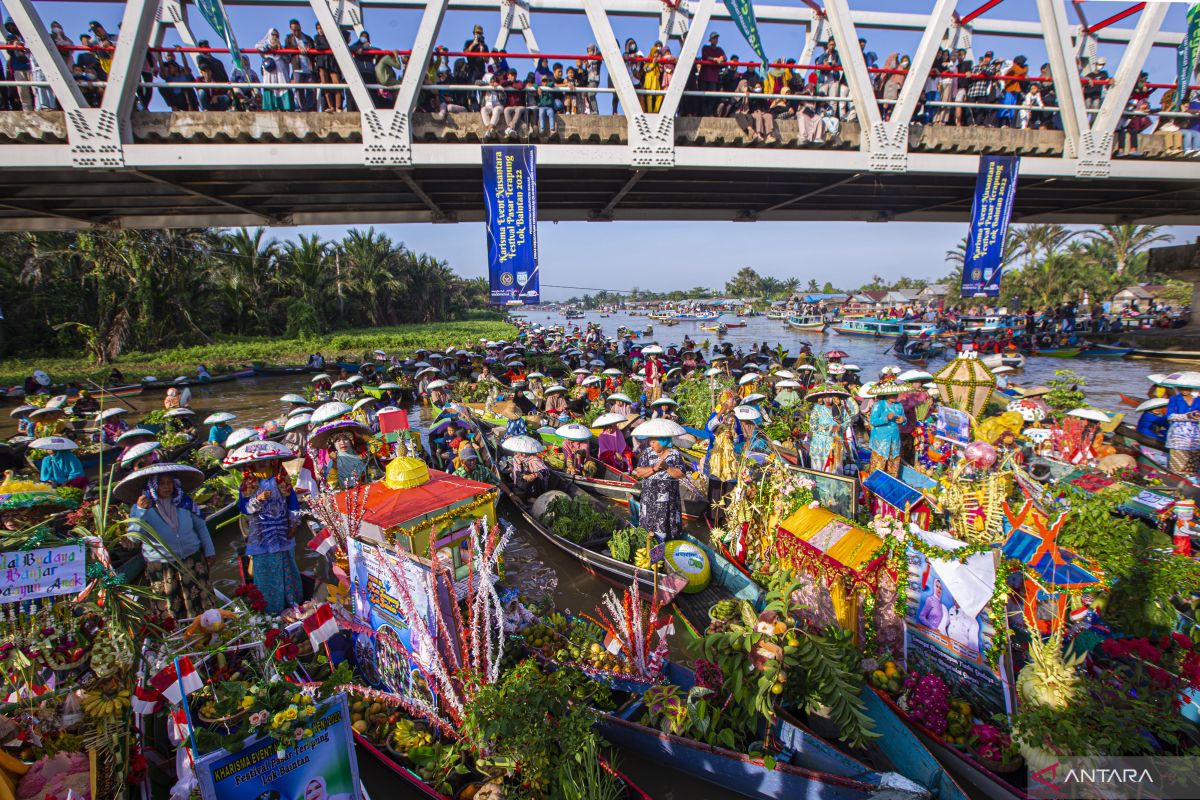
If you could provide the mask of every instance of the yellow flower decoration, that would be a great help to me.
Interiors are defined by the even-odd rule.
[[[294,707],[290,707],[283,712],[284,718],[288,721],[294,721],[297,717],[297,709]]]

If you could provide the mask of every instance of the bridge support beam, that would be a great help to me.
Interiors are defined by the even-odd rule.
[[[1082,177],[1106,178],[1110,174],[1114,130],[1122,115],[1133,87],[1166,15],[1169,6],[1164,3],[1149,3],[1140,13],[1139,20],[1099,111],[1091,119],[1083,97],[1082,81],[1074,60],[1076,49],[1072,44],[1071,33],[1062,0],[1037,0],[1037,3],[1065,136],[1064,156],[1076,160],[1076,174]]]
[[[896,103],[886,121],[875,96],[873,81],[867,69],[847,0],[828,0],[824,6],[841,57],[843,70],[862,130],[862,150],[868,154],[871,171],[902,172],[908,169],[908,127],[935,57],[949,27],[957,0],[937,0]]]
[[[129,124],[134,99],[146,55],[150,33],[154,25],[158,8],[157,0],[130,0],[126,3],[119,36],[109,72],[108,81],[99,109],[89,107],[62,56],[53,44],[48,31],[30,0],[14,0],[8,8],[36,61],[42,68],[54,94],[64,111],[71,156],[74,166],[93,169],[119,169],[125,166],[123,144],[132,140]]]
[[[411,115],[415,109],[449,0],[429,0],[424,9],[407,66],[403,72],[394,107],[390,109],[377,109],[372,96],[360,74],[348,47],[341,36],[326,36],[342,75],[360,112],[363,141],[363,160],[366,165],[376,167],[412,167],[412,132]],[[309,0],[318,21],[326,31],[339,31],[334,7],[340,0]]]
[[[631,168],[669,168],[675,166],[675,141],[674,120],[687,83],[682,79],[673,81],[663,96],[658,113],[648,113],[643,110],[618,43],[601,0],[583,0],[583,5],[627,122]],[[675,66],[675,73],[682,77],[691,73],[714,8],[715,0],[700,0]]]
[[[530,53],[541,53],[531,23],[531,13],[527,0],[501,0],[500,7],[500,28],[493,45],[498,50],[506,49],[509,37],[513,33],[521,34]]]

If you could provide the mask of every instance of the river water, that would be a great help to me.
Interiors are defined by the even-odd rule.
[[[885,353],[888,341],[794,331],[781,321],[745,317],[746,327],[733,329],[724,337],[700,330],[699,323],[683,322],[673,327],[657,326],[653,334],[640,338],[667,345],[680,343],[686,333],[695,341],[728,342],[745,350],[755,343],[781,344],[795,353],[802,342],[808,342],[816,353],[838,348],[849,354],[845,361],[861,366],[864,381],[877,378],[881,366],[900,363]],[[581,570],[577,564],[532,532],[517,526],[518,534],[506,554],[506,569],[528,595],[552,594],[559,608],[580,612],[592,612],[611,585]],[[1028,358],[1024,369],[1010,376],[1023,385],[1043,384],[1054,376],[1055,369],[1070,368],[1086,381],[1086,390],[1092,405],[1111,410],[1122,409],[1117,392],[1143,397],[1149,384],[1145,381],[1146,374],[1187,368],[1177,363],[1139,359],[1064,359]],[[216,410],[238,414],[234,427],[253,426],[279,416],[281,394],[305,391],[310,376],[300,376],[252,378],[210,386],[194,385],[191,405],[197,412],[197,422]],[[735,796],[655,763],[625,756],[621,767],[656,800],[724,800]],[[372,797],[417,797],[364,753],[359,760],[363,778]],[[235,525],[216,532],[220,563],[214,567],[214,585],[227,590],[236,585],[238,573],[233,549],[237,538]],[[614,335],[620,324],[639,331],[655,321],[622,313],[603,318],[593,312],[581,320],[569,320],[572,326],[598,321],[607,335]],[[132,408],[130,421],[161,406],[164,391],[160,390],[125,399]],[[523,311],[530,321],[546,325],[567,323],[560,313],[538,310]],[[0,414],[0,437],[12,436],[16,427],[7,414]],[[299,542],[298,554],[302,570],[311,564],[310,551]],[[414,428],[428,421],[426,408],[411,411]],[[944,362],[938,359],[926,369],[934,373]],[[506,514],[502,505],[501,514],[515,520],[516,514]]]

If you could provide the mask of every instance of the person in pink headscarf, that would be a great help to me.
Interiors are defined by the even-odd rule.
[[[625,417],[610,413],[599,416],[593,423],[593,427],[598,427],[602,429],[598,439],[598,460],[615,470],[628,473],[633,468],[633,453],[622,432],[618,429],[617,424],[625,421]]]

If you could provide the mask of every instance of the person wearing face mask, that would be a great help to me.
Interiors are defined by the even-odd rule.
[[[350,45],[350,50],[361,78],[364,83],[370,84],[375,82],[375,59],[369,33],[365,30],[360,33],[358,40]],[[377,105],[380,101],[379,91],[371,89],[371,93]]]
[[[295,555],[295,533],[300,521],[300,506],[290,478],[282,464],[295,456],[291,450],[275,443],[259,441],[244,446],[226,458],[226,465],[240,467],[244,474],[239,488],[238,509],[249,523],[245,551],[250,558],[254,584],[260,590],[267,605],[266,611],[273,616],[303,601],[303,590]]]
[[[267,84],[286,84],[290,82],[290,66],[287,56],[275,53],[283,47],[278,29],[273,27],[268,29],[266,35],[257,43],[256,48],[262,55],[262,83]],[[267,111],[292,111],[295,107],[291,91],[285,88],[276,90],[264,88],[262,92],[262,110]]]

